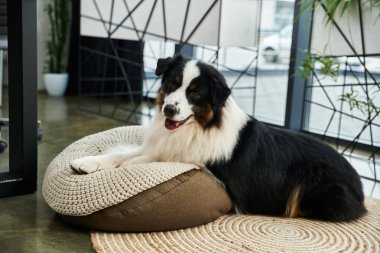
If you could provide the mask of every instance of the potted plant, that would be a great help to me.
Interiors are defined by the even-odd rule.
[[[63,55],[67,39],[69,20],[69,1],[65,0],[50,0],[46,5],[44,10],[48,15],[50,23],[50,37],[46,44],[47,50],[47,57],[44,76],[43,76],[46,89],[49,95],[56,96],[63,96],[66,90],[68,81],[68,73],[65,72],[65,68],[63,62]]]

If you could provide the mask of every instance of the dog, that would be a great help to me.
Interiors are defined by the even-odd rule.
[[[295,218],[300,217],[331,221],[347,221],[357,219],[366,212],[363,202],[364,198],[360,177],[347,160],[330,146],[310,136],[270,127],[247,115],[235,102],[222,74],[211,66],[199,61],[188,59],[179,54],[172,57],[158,60],[155,74],[162,77],[161,85],[156,101],[158,110],[144,136],[143,144],[132,151],[127,152],[122,149],[116,149],[97,156],[90,156],[75,160],[71,164],[73,169],[83,173],[92,173],[102,169],[114,168],[128,164],[156,162],[182,162],[203,165],[219,180],[224,184],[236,207],[241,213],[280,216]]]

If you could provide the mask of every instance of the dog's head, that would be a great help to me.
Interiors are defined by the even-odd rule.
[[[194,122],[199,124],[202,128],[217,127],[221,125],[221,119],[222,109],[231,92],[225,81],[224,77],[213,67],[199,61],[188,59],[179,54],[172,57],[158,60],[157,67],[155,72],[157,76],[162,76],[162,82],[157,99],[157,104],[162,114],[166,117],[165,122],[165,127],[170,130],[174,130],[183,125],[189,124]]]

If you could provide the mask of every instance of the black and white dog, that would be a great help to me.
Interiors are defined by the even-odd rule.
[[[231,91],[226,84],[224,77],[213,67],[198,61],[187,59],[180,55],[158,60],[156,71],[156,75],[162,76],[162,83],[157,100],[158,111],[145,134],[143,145],[130,152],[116,149],[101,155],[87,157],[75,160],[70,164],[75,170],[86,173],[91,173],[101,169],[114,168],[126,164],[160,161],[169,161],[184,162],[205,165],[219,180],[224,183],[238,210],[244,213],[256,214],[281,215],[288,217],[303,217],[334,221],[346,221],[358,218],[366,212],[363,202],[364,198],[360,178],[352,166],[334,149],[320,141],[309,136],[269,127],[244,113],[237,105],[231,95]]]

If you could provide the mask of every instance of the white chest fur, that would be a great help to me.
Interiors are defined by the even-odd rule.
[[[186,162],[200,164],[204,164],[210,162],[230,159],[235,146],[238,140],[240,131],[246,124],[248,117],[237,105],[231,95],[226,102],[222,114],[222,125],[218,128],[215,127],[205,130],[198,124],[194,121],[173,131],[166,129],[164,125],[165,119],[161,113],[157,113],[151,125],[147,130],[142,148],[147,155],[151,156],[158,161],[167,161]]]

